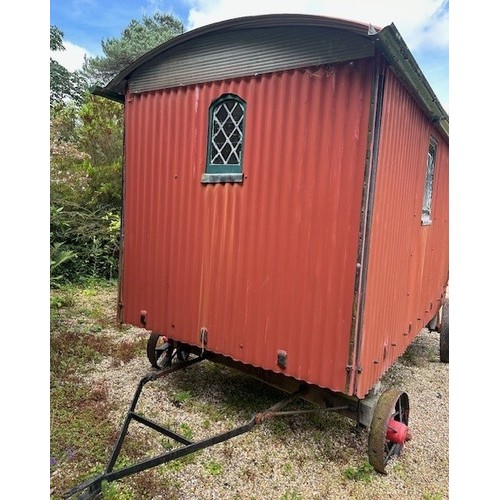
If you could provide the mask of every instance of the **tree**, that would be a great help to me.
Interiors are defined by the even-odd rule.
[[[85,277],[116,278],[118,270],[121,194],[121,160],[123,136],[123,114],[121,104],[87,93],[81,106],[69,105],[56,107],[51,118],[51,215],[50,219],[51,247],[51,284],[55,286],[69,280]]]
[[[78,103],[82,101],[85,90],[85,83],[78,72],[71,72],[51,57],[50,60],[50,103],[51,107],[64,102],[72,101]],[[50,51],[61,51],[65,50],[63,42],[64,33],[56,26],[50,26]]]
[[[120,38],[108,38],[101,42],[102,50],[105,56],[85,57],[82,74],[91,85],[106,85],[112,78],[146,52],[176,36],[182,34],[184,30],[183,23],[169,14],[156,13],[152,16],[143,16],[142,21],[132,20],[122,32]]]
[[[51,213],[50,222],[51,244],[51,282],[53,286],[85,277],[117,278],[120,231],[121,185],[121,173],[123,138],[123,108],[121,104],[90,94],[86,85],[81,84],[84,77],[89,84],[105,84],[121,70],[147,51],[183,32],[182,24],[170,15],[156,14],[151,17],[145,16],[142,21],[132,20],[122,33],[121,38],[104,40],[102,44],[104,56],[85,59],[83,70],[72,74],[51,58]],[[64,50],[63,32],[54,26],[50,26],[50,50]]]
[[[88,94],[80,110],[79,117],[78,138],[79,150],[88,155],[89,163],[87,171],[89,180],[89,188],[93,204],[97,206],[108,206],[112,209],[119,211],[121,206],[121,175],[123,144],[123,110],[121,104],[101,97]]]
[[[97,96],[88,94],[81,106],[79,112],[80,123],[78,129],[78,137],[79,149],[89,155],[90,161],[94,167],[99,167],[108,165],[121,159],[123,147],[123,110],[122,105],[114,101]]]
[[[60,51],[65,50],[63,43],[63,39],[64,35],[62,31],[56,26],[51,26],[50,29],[50,50],[53,51]]]

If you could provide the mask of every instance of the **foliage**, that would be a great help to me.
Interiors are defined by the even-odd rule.
[[[98,277],[110,279],[117,277],[118,269],[120,226],[120,214],[106,207],[90,207],[80,204],[67,202],[64,207],[51,207],[51,237],[53,241],[52,247],[61,242],[65,242],[65,251],[75,253],[75,258],[64,260],[64,270],[57,282],[74,281],[76,277]]]
[[[51,197],[53,202],[61,200],[106,205],[119,209],[121,202],[121,157],[123,142],[123,112],[120,105],[97,96],[86,94],[83,104],[79,107],[72,105],[56,107],[51,117],[51,140],[50,144],[51,160]]]
[[[86,154],[78,149],[77,138],[77,128],[79,121],[79,107],[74,103],[60,103],[55,105],[51,108],[50,123],[50,145],[51,163],[56,162],[57,164],[64,165],[87,158]]]
[[[56,270],[65,262],[76,257],[76,253],[70,250],[67,250],[62,248],[64,244],[61,242],[57,242],[51,245],[50,254],[50,282],[52,287],[58,286],[62,279],[63,279],[63,275],[56,275]]]
[[[50,104],[53,106],[66,100],[78,102],[78,103],[82,101],[86,86],[85,82],[77,72],[71,72],[69,71],[57,61],[51,58],[50,63]]]
[[[207,472],[211,475],[215,476],[220,475],[223,473],[223,468],[221,464],[213,460],[211,460],[204,464],[204,467]]]
[[[112,309],[116,302],[115,292],[117,284],[102,283],[82,286],[67,285],[51,291],[50,380],[50,464],[52,487],[58,499],[62,497],[62,493],[89,477],[89,471],[93,465],[98,473],[104,470],[109,454],[107,447],[108,443],[113,442],[116,425],[110,414],[109,388],[105,380],[90,380],[85,375],[95,368],[94,364],[105,356],[114,356],[116,352],[116,345],[112,337],[94,335],[95,330],[116,326]],[[91,313],[95,308],[103,305],[107,308],[97,316]]]
[[[190,399],[191,397],[191,391],[187,390],[184,390],[177,393],[174,396],[174,403],[177,405],[184,403]]]
[[[184,28],[181,22],[170,14],[163,14],[158,12],[151,16],[145,15],[141,21],[133,19],[122,32],[120,38],[108,38],[101,42],[102,49],[104,56],[86,57],[84,62],[82,74],[86,77],[89,83],[95,85],[105,85],[122,70],[146,52],[178,35],[183,33]]]
[[[50,58],[50,102],[51,106],[65,102],[74,102],[79,103],[82,101],[86,86],[85,81],[78,72],[71,72],[54,59]],[[65,50],[63,39],[64,35],[62,31],[55,26],[50,26],[50,51],[61,51]]]
[[[179,427],[180,433],[183,436],[187,439],[189,440],[193,440],[193,429],[188,425],[190,424],[182,423],[181,423]]]
[[[370,483],[375,475],[375,471],[372,465],[368,461],[364,461],[359,467],[347,467],[344,471],[344,477],[348,479],[358,481],[362,481],[366,483]]]
[[[105,480],[102,484],[102,500],[133,500],[135,499],[134,495],[130,492],[125,490],[126,491],[119,491],[118,486],[114,483],[109,483]]]
[[[288,491],[283,495],[280,496],[280,500],[303,500],[303,498],[302,494],[301,494],[295,490],[291,490],[293,491]]]
[[[79,149],[88,154],[91,164],[95,167],[100,167],[106,165],[110,165],[121,159],[123,144],[123,112],[122,105],[116,102],[97,96],[88,94],[79,111],[79,117],[80,123],[77,130]]]
[[[122,189],[123,110],[121,104],[90,94],[86,82],[103,83],[148,50],[183,32],[183,24],[171,15],[157,13],[152,16],[144,16],[142,21],[132,20],[118,38],[102,40],[104,57],[86,58],[83,71],[71,73],[51,58],[51,79],[50,176],[51,217],[50,221],[51,241],[51,287],[57,286],[80,279],[93,278],[117,278],[118,267]],[[64,50],[64,33],[56,26],[50,26],[50,47],[52,51]]]
[[[55,107],[51,119],[51,246],[60,249],[63,242],[65,251],[71,252],[74,258],[64,260],[58,268],[58,275],[51,279],[51,284],[74,281],[76,277],[113,278],[117,276],[119,249],[121,197],[121,158],[123,125],[122,110],[119,104],[87,94],[82,106],[70,105]]]
[[[424,493],[423,496],[423,500],[443,500],[443,494],[441,493],[430,494]]]
[[[50,28],[50,50],[53,51],[57,51],[66,50],[64,49],[63,40],[64,35],[63,33],[57,26],[51,25]]]

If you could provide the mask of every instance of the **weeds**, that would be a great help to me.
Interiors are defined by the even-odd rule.
[[[211,475],[215,476],[219,475],[223,473],[223,469],[222,465],[215,461],[210,461],[204,464],[204,466],[205,470]]]
[[[293,491],[288,491],[283,495],[280,496],[280,500],[303,500],[304,497],[303,497],[301,493],[300,493],[295,490],[291,490]]]
[[[177,406],[179,406],[187,401],[191,398],[191,391],[187,390],[183,390],[175,394],[173,399],[173,403]]]
[[[188,424],[182,423],[180,425],[180,434],[186,438],[186,439],[191,440],[193,439],[193,431],[191,427]]]
[[[114,308],[113,285],[93,281],[84,285],[65,285],[51,291],[50,367],[51,371],[50,390],[51,413],[50,418],[50,470],[53,475],[52,488],[54,494],[61,494],[88,477],[92,467],[101,474],[109,457],[110,448],[116,440],[116,425],[111,418],[111,407],[109,399],[109,388],[106,380],[85,379],[85,375],[91,371],[94,365],[105,357],[112,357],[127,362],[137,356],[140,348],[145,346],[145,341],[122,340],[118,335],[105,335],[101,333],[106,327],[117,326],[112,312]],[[127,500],[136,497],[128,489],[110,484],[103,488],[103,498]],[[123,460],[127,461],[138,449],[137,443],[125,443]],[[58,470],[72,469],[71,479]]]
[[[366,483],[370,483],[375,475],[375,471],[372,465],[368,461],[364,461],[359,467],[348,467],[345,469],[343,474],[346,479],[358,481],[362,481]]]
[[[135,500],[135,496],[129,491],[125,490],[119,490],[117,483],[109,483],[105,481],[102,484],[102,500]]]
[[[423,500],[443,500],[443,498],[444,498],[442,493],[432,493],[430,494],[424,493],[423,498]]]

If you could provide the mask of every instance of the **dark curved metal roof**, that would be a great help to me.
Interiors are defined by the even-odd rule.
[[[324,16],[297,14],[270,14],[268,15],[250,16],[226,20],[208,25],[189,31],[170,40],[146,53],[122,71],[103,88],[96,88],[94,93],[113,99],[122,101],[126,90],[127,81],[137,69],[142,67],[153,59],[160,55],[168,56],[168,52],[181,45],[211,33],[233,32],[242,29],[290,26],[329,28],[338,29],[367,38],[382,52],[397,75],[407,86],[410,92],[423,108],[427,115],[448,138],[449,132],[449,117],[439,101],[400,34],[394,24],[381,29],[368,24]]]

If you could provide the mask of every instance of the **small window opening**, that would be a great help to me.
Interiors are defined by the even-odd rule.
[[[431,213],[433,189],[435,167],[437,146],[436,141],[431,138],[427,158],[426,178],[425,182],[423,202],[422,210],[421,223],[423,225],[430,225],[432,221],[431,217]]]
[[[206,183],[221,182],[242,182],[242,161],[246,104],[239,96],[232,94],[224,94],[211,104],[209,114],[209,129],[206,173],[202,177],[202,182]]]

